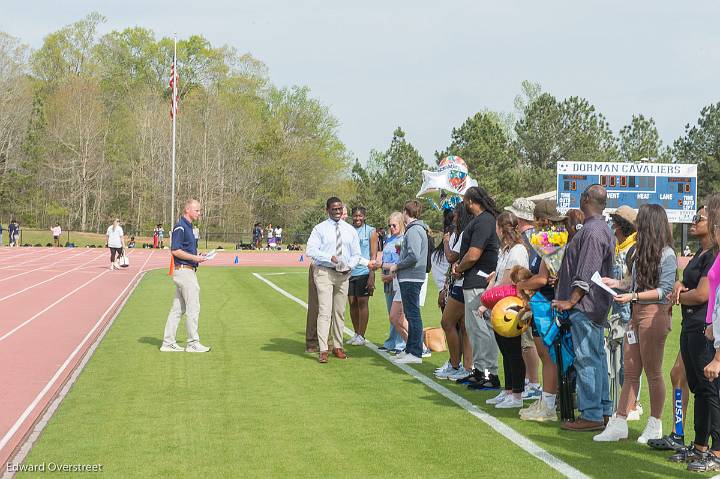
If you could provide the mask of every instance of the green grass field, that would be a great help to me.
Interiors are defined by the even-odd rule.
[[[365,347],[348,346],[349,360],[320,365],[314,355],[304,354],[305,310],[252,276],[252,272],[288,272],[266,278],[305,301],[307,274],[305,269],[207,268],[200,270],[202,305],[200,328],[202,341],[214,349],[209,355],[161,354],[158,349],[173,290],[171,280],[161,271],[148,272],[24,463],[103,464],[103,477],[516,477],[522,475],[558,477],[559,473],[510,442],[483,423]],[[631,423],[631,440],[618,443],[593,443],[591,433],[560,432],[558,425],[522,422],[513,411],[498,412],[483,403],[495,392],[473,392],[444,380],[440,382],[566,462],[592,477],[690,477],[683,467],[666,462],[667,454],[653,452],[635,442],[647,419]],[[387,332],[387,317],[382,296],[372,298],[369,339],[380,344]],[[431,287],[423,314],[426,325],[439,325],[440,314],[435,304],[436,290]],[[665,369],[669,372],[678,350],[679,322],[667,342]],[[447,359],[447,353],[436,353],[417,369],[428,376]],[[671,422],[670,385],[663,423],[668,432]],[[648,412],[647,387],[643,388],[643,404]],[[692,432],[692,420],[685,427]]]

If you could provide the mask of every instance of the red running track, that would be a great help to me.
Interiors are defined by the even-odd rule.
[[[44,412],[93,344],[114,318],[125,300],[147,270],[169,267],[168,250],[135,249],[129,252],[131,267],[113,271],[109,270],[109,253],[107,249],[15,248],[0,248],[0,381],[0,464],[5,465],[16,452]],[[300,261],[301,253],[257,252],[230,253],[225,251],[205,265],[210,266],[305,266],[308,262]]]

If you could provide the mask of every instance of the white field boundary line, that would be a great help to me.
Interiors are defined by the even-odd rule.
[[[41,285],[80,269],[88,264],[93,262],[98,259],[106,255],[102,254],[95,257],[79,266],[68,270],[63,273],[59,274],[40,282],[27,287],[21,290],[6,296],[0,298],[0,302],[4,301],[22,293]]]
[[[0,270],[3,270],[22,265],[25,265],[39,261],[51,256],[65,252],[64,250],[60,251],[54,250],[50,250],[50,252],[39,256],[37,252],[32,252],[16,256],[7,256],[0,259]],[[18,261],[14,262],[12,261],[8,263],[6,260],[14,260],[17,259],[22,259],[22,261]],[[25,258],[30,257],[32,258]]]
[[[36,425],[31,435],[20,450],[24,455],[18,461],[22,461],[32,445],[27,443],[31,439],[36,440],[42,430],[82,371],[104,336],[128,299],[130,294],[125,295],[131,287],[131,293],[139,283],[138,277],[146,272],[144,269],[152,255],[152,251],[143,265],[124,289],[107,309],[68,357],[13,425],[0,440],[0,450],[6,446],[10,439],[18,430],[44,396],[52,387],[77,354],[81,351],[83,346],[94,333],[118,301],[123,298],[122,303],[104,329],[99,335],[67,381],[58,395],[50,405],[41,419]]]
[[[27,274],[37,271],[42,270],[48,266],[44,265],[39,267],[29,270],[7,277],[0,279],[0,282],[6,281]],[[77,255],[70,257],[61,259],[56,263],[52,266],[57,266],[58,264],[70,259],[74,259],[79,256],[85,254],[84,252]],[[43,260],[56,255],[51,254],[52,255],[43,256],[42,258]],[[3,270],[12,269],[18,269],[16,268],[9,267],[11,268],[2,268]]]
[[[373,351],[442,396],[464,409],[469,413],[486,424],[513,443],[536,458],[542,461],[566,477],[573,478],[590,478],[577,469],[551,454],[498,419],[481,410],[477,406],[412,368],[407,365],[391,362],[391,356],[379,350],[373,343],[367,342],[365,346]],[[257,273],[253,273],[254,276],[284,296],[307,309],[306,303],[292,295]],[[346,327],[344,333],[351,336],[354,332]]]

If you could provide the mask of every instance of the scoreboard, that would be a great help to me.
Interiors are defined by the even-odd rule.
[[[690,223],[696,209],[697,165],[691,164],[651,163],[569,162],[557,162],[557,209],[564,214],[567,210],[580,207],[580,195],[589,185],[600,184],[606,188],[608,196],[605,214],[610,214],[623,204],[636,209],[645,204],[657,204],[665,208],[670,223]]]

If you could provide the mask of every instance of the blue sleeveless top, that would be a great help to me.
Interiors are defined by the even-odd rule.
[[[369,260],[370,258],[370,248],[371,236],[375,229],[375,228],[366,224],[359,228],[355,228],[359,238],[360,248],[362,257]],[[351,272],[351,276],[356,276],[369,275],[370,271],[366,266],[357,265]]]

